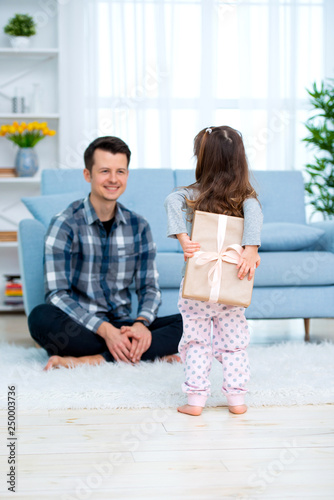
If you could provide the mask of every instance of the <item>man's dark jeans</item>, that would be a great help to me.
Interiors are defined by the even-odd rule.
[[[55,306],[47,304],[36,306],[28,317],[28,322],[30,333],[33,339],[48,352],[49,355],[72,356],[77,357],[100,354],[108,361],[114,361],[113,357],[110,353],[103,338],[76,322],[60,309]],[[177,353],[179,344],[183,331],[182,318],[180,314],[158,318],[148,327],[152,333],[152,343],[148,350],[142,355],[141,360],[148,361],[168,355]],[[109,320],[117,329],[124,325],[132,325],[134,322],[124,321],[119,321]]]

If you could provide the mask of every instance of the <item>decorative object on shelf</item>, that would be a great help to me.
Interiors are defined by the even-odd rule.
[[[10,42],[13,48],[18,49],[24,49],[29,47],[32,36],[36,34],[36,24],[31,16],[24,14],[15,14],[15,16],[9,20],[7,24],[4,28],[4,32],[10,37]]]
[[[14,97],[12,99],[12,112],[15,113],[23,113],[26,111],[25,104],[25,100],[23,96],[22,95],[22,91],[20,87],[15,87],[14,93]]]
[[[313,206],[314,210],[312,215],[318,212],[322,213],[324,219],[334,219],[334,84],[321,82],[320,89],[314,82],[312,90],[306,90],[311,97],[310,101],[315,111],[307,121],[305,125],[310,135],[303,140],[314,148],[321,156],[315,156],[314,163],[306,165],[305,169],[308,177],[305,187],[311,205]]]
[[[23,292],[21,279],[20,275],[4,275],[5,279],[6,279],[4,305],[13,306],[19,307],[23,305]]]
[[[47,122],[40,123],[36,121],[27,124],[24,122],[19,123],[14,121],[12,125],[2,125],[0,128],[0,136],[7,136],[7,138],[19,146],[19,149],[17,153],[15,165],[17,175],[20,177],[31,177],[38,171],[38,161],[37,156],[33,148],[41,140],[46,136],[52,136],[56,134],[56,131],[49,129]]]
[[[15,231],[0,231],[0,242],[13,242],[17,241],[17,232]]]
[[[15,177],[16,175],[16,169],[11,167],[0,167],[0,178],[4,178]]]

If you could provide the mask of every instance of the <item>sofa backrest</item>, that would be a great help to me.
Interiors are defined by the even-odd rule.
[[[129,209],[143,216],[149,221],[153,236],[155,242],[159,251],[168,252],[177,251],[177,241],[166,237],[167,220],[164,205],[164,201],[167,196],[174,188],[174,175],[172,170],[168,169],[134,169],[130,171],[127,187],[125,193],[119,198],[119,202]],[[71,170],[46,170],[42,171],[41,188],[42,195],[50,195],[63,194],[80,190],[88,194],[90,190],[90,184],[85,181],[81,169],[73,169]]]
[[[264,223],[279,222],[287,222],[299,224],[306,224],[304,189],[304,183],[302,173],[299,171],[288,170],[290,171],[253,171],[251,175],[251,182],[254,188],[257,192],[261,203],[264,216]]]
[[[154,239],[159,251],[167,252],[179,250],[176,240],[171,239],[166,237],[166,216],[163,204],[166,197],[175,187],[188,185],[195,181],[194,170],[148,169],[130,169],[130,173],[127,188],[124,194],[118,200],[128,208],[144,216],[150,223]],[[258,192],[264,215],[264,222],[287,222],[305,224],[304,185],[302,174],[298,171],[253,171],[251,175],[251,181],[254,188]],[[41,189],[42,195],[51,195],[68,193],[80,190],[85,193],[89,192],[90,184],[85,181],[81,169],[72,169],[70,170],[44,170],[42,174]]]
[[[251,183],[258,194],[261,203],[264,216],[264,222],[287,222],[301,224],[306,224],[304,193],[304,183],[302,173],[299,171],[252,171],[250,179]],[[192,184],[195,180],[194,171],[190,170],[175,170],[175,186],[186,186]]]
[[[85,181],[83,174],[83,169],[44,169],[41,174],[41,185],[40,189],[42,195],[51,195],[67,193],[75,191],[83,191],[88,194],[90,191],[90,184]]]
[[[159,251],[166,252],[173,252],[177,251],[178,243],[175,239],[166,238],[167,224],[167,218],[164,206],[164,200],[174,188],[174,180],[173,171],[169,169],[136,169],[130,170],[129,179],[125,193],[120,197],[119,201],[126,207],[143,216],[147,219],[152,230],[153,237]]]

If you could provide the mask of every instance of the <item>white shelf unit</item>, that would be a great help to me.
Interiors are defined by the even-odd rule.
[[[42,49],[28,48],[23,50],[19,50],[12,48],[0,48],[0,56],[4,56],[25,57],[53,57],[58,55],[59,51],[58,49]]]
[[[38,176],[38,172],[35,177],[29,178],[31,177],[0,177],[0,183],[7,184],[32,184],[39,185],[40,181],[40,176]]]
[[[4,305],[0,305],[0,313],[14,313],[12,312],[23,313],[24,311],[24,310],[23,306],[16,306],[12,305],[8,306]]]
[[[39,113],[41,114],[25,113],[0,113],[0,119],[13,120],[17,119],[24,120],[32,120],[43,119],[58,120],[60,117],[60,115],[55,113],[51,114],[45,114]]]
[[[0,248],[12,248],[16,249],[18,246],[18,242],[16,241],[12,241],[8,242],[0,241]]]
[[[0,178],[0,230],[5,231],[17,231],[20,220],[27,218],[32,218],[32,216],[20,200],[25,196],[36,196],[40,194],[40,184],[39,179],[33,178]],[[19,307],[15,306],[4,306],[4,297],[5,283],[4,274],[20,274],[18,254],[18,241],[0,241],[0,312],[23,311],[23,306]]]
[[[61,122],[60,112],[59,41],[59,13],[54,12],[47,16],[47,22],[37,25],[37,34],[33,37],[31,47],[23,50],[14,49],[10,47],[8,38],[1,30],[0,35],[0,126],[15,121],[47,121],[50,128],[56,130],[57,134],[52,137],[47,137],[40,141],[35,148],[39,162],[39,170],[33,178],[5,177],[0,177],[0,231],[17,231],[20,220],[32,217],[20,200],[24,196],[38,196],[40,192],[40,179],[41,171],[45,168],[57,168],[59,163],[60,132]],[[0,242],[0,312],[22,311],[24,307],[5,306],[3,302],[5,282],[4,274],[20,274],[17,242]],[[9,2],[3,2],[1,9],[1,17],[3,24],[17,13],[25,13],[34,16],[44,8],[39,0],[13,0]],[[17,147],[5,138],[0,137],[0,167],[14,167]],[[20,87],[22,93],[25,98],[25,104],[31,109],[18,113],[13,113],[11,99],[15,94],[15,87]],[[41,105],[37,112],[32,109],[32,101],[33,87],[35,83],[40,84],[41,94]]]

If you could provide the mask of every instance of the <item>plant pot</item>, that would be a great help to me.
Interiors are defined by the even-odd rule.
[[[21,36],[15,36],[17,37],[11,36],[10,39],[11,46],[16,49],[20,49],[19,50],[28,48],[30,46],[31,42],[31,37]]]
[[[36,153],[34,149],[29,147],[27,148],[19,148],[16,156],[15,165],[16,173],[18,177],[30,177],[34,176],[38,169],[38,158]]]

